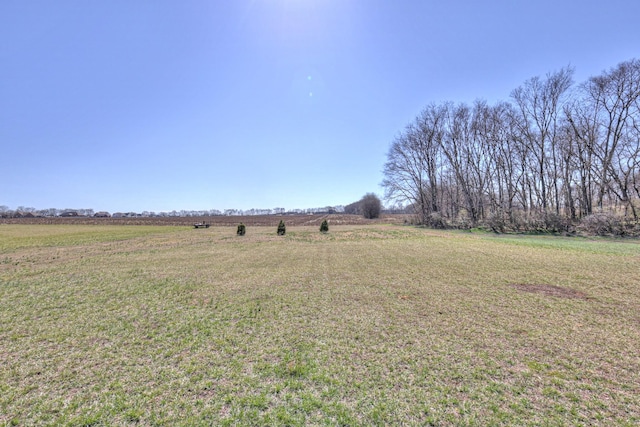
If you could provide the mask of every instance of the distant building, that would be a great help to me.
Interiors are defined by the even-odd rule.
[[[66,211],[61,214],[60,213],[60,217],[78,217],[79,215],[77,211]]]

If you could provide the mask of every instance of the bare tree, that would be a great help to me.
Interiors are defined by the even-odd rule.
[[[360,202],[363,215],[365,218],[370,219],[378,218],[380,216],[382,209],[382,205],[381,201],[375,194],[371,193],[367,193],[361,200]]]
[[[389,151],[384,169],[385,178],[381,185],[385,188],[385,197],[395,202],[412,205],[421,222],[425,223],[431,213],[440,211],[440,203],[442,197],[440,181],[441,177],[442,159],[441,143],[444,133],[444,121],[447,109],[446,105],[430,104],[405,129],[405,131],[394,140]]]
[[[481,206],[482,180],[475,180],[476,165],[481,161],[479,152],[474,145],[472,123],[472,113],[470,108],[464,104],[457,105],[447,104],[447,112],[445,122],[446,131],[441,143],[442,152],[448,161],[448,165],[455,180],[455,186],[461,197],[456,199],[455,216],[459,213],[460,209],[464,208],[470,216],[471,221],[475,224],[480,217]]]
[[[625,204],[632,211],[634,219],[638,218],[636,209],[630,198],[630,184],[633,172],[637,165],[638,141],[639,133],[640,110],[638,101],[640,97],[640,61],[636,59],[620,64],[616,67],[598,76],[590,78],[583,86],[591,105],[598,129],[598,141],[593,147],[593,151],[599,162],[600,167],[597,172],[601,182],[598,194],[597,205],[602,208],[605,195],[608,190],[613,192],[619,201]]]
[[[421,221],[424,221],[429,212],[428,201],[428,179],[423,152],[419,146],[421,138],[415,126],[409,125],[404,134],[398,136],[391,145],[384,168],[385,178],[381,184],[385,189],[385,198],[402,203],[408,203],[414,206]],[[348,205],[345,210],[350,211],[361,207]]]
[[[566,141],[565,147],[567,151],[568,161],[574,163],[574,173],[578,176],[576,178],[581,216],[590,215],[593,211],[593,201],[594,193],[597,183],[596,176],[599,169],[596,165],[595,148],[598,137],[598,129],[595,110],[589,106],[589,101],[580,100],[564,106],[564,112],[568,125],[565,135]]]
[[[548,208],[555,207],[556,213],[559,213],[560,201],[559,181],[561,177],[558,165],[557,151],[559,123],[563,96],[571,86],[572,82],[573,69],[566,67],[557,72],[548,74],[545,79],[534,77],[528,80],[521,86],[512,91],[511,95],[515,102],[519,118],[518,124],[520,135],[533,159],[530,170],[537,203],[543,212],[547,212]]]
[[[592,214],[595,207],[622,205],[628,214],[637,220],[640,195],[640,61],[632,60],[587,81],[571,92],[573,69],[567,67],[545,76],[531,78],[511,93],[512,102],[501,102],[492,107],[479,100],[473,105],[445,103],[428,105],[392,142],[385,165],[383,185],[387,199],[412,206],[422,223],[430,223],[434,219],[458,220],[464,212],[473,224],[490,218],[536,227],[541,225],[558,230],[557,225]]]

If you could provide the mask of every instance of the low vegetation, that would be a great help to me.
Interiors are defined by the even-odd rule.
[[[332,225],[332,233],[318,233],[318,224],[288,227],[286,236],[276,237],[272,227],[255,227],[242,239],[234,238],[235,223],[227,227],[213,227],[204,230],[167,226],[0,225],[0,425],[394,425],[574,425],[631,426],[640,424],[640,278],[638,274],[640,247],[638,242],[442,231],[393,225]]]

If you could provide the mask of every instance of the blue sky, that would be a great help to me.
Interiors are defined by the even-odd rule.
[[[390,142],[428,103],[446,101],[462,102],[507,100],[511,91],[529,78],[572,65],[577,83],[640,54],[640,2],[633,0],[582,1],[360,0],[71,1],[1,0],[0,7],[0,205],[42,208],[90,208],[111,211],[154,211],[284,207],[288,209],[347,204],[372,191],[381,194],[381,173]]]

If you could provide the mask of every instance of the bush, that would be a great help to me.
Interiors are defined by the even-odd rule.
[[[488,215],[485,222],[488,227],[495,233],[504,233],[507,229],[508,224],[508,220],[506,216],[501,212],[493,212]]]
[[[320,232],[325,233],[327,233],[329,230],[328,221],[325,219],[324,219],[321,224],[320,227]]]
[[[562,232],[560,231],[568,232],[571,226],[571,223],[569,219],[561,215],[551,212],[547,212],[544,216],[544,223],[546,230],[553,232]]]
[[[582,219],[579,226],[580,230],[589,234],[600,236],[614,235],[615,236],[621,236],[625,234],[625,228],[622,219],[618,216],[609,212],[600,212],[589,215]]]
[[[284,221],[282,220],[280,220],[277,230],[277,234],[280,235],[285,235],[286,231],[286,227]]]
[[[242,223],[240,223],[237,228],[237,235],[240,236],[244,236],[246,232],[246,226]]]
[[[429,214],[428,220],[428,224],[427,225],[435,229],[444,229],[448,228],[445,218],[437,212],[431,212],[433,213]]]
[[[451,228],[456,229],[467,230],[472,228],[477,225],[472,221],[466,209],[462,209],[458,214],[457,217],[450,219],[452,220],[441,219],[442,225],[446,228]]]

